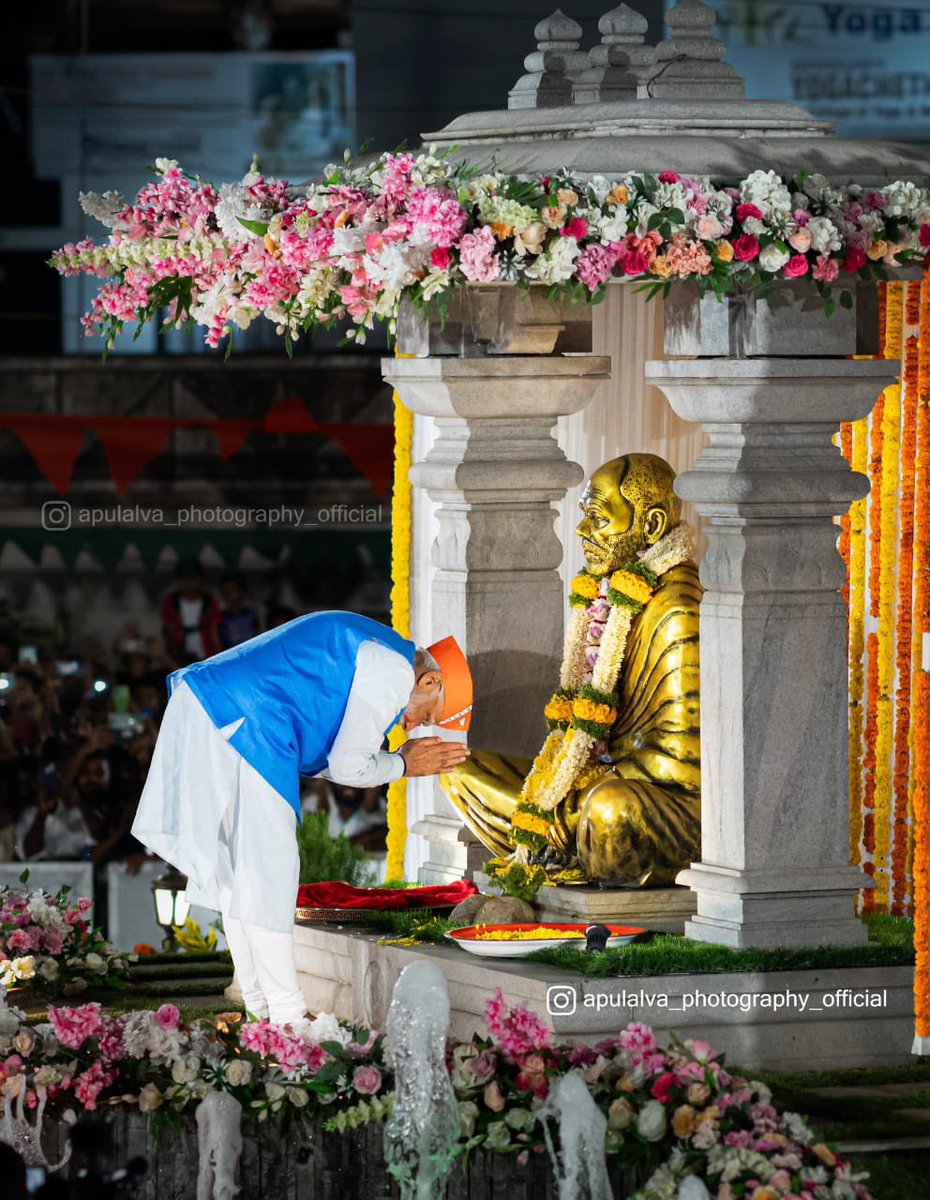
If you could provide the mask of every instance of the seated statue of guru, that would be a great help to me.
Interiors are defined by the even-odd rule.
[[[560,686],[544,710],[550,734],[533,762],[475,749],[467,762],[440,780],[445,793],[479,840],[494,853],[491,870],[500,875],[512,865],[541,866],[553,881],[588,881],[623,887],[669,886],[679,870],[700,857],[699,606],[701,595],[690,528],[681,521],[672,468],[661,457],[631,453],[604,464],[588,479],[581,502],[582,519],[577,527],[586,566],[573,580]]]

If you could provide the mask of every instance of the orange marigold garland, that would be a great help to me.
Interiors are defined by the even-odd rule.
[[[891,832],[892,764],[895,672],[895,574],[897,554],[897,520],[896,501],[898,490],[901,399],[901,387],[896,384],[886,389],[883,410],[883,459],[881,489],[881,523],[879,553],[879,612],[877,636],[877,683],[874,781],[875,841],[873,856],[875,888],[872,900],[875,910],[887,911],[889,896],[889,856]]]
[[[849,599],[850,577],[850,526],[851,520],[850,513],[847,512],[840,517],[840,534],[838,544],[838,548],[844,563],[846,573],[846,577],[842,592],[848,613]],[[841,425],[840,438],[839,442],[842,455],[849,464],[852,460],[853,424],[848,422]],[[847,621],[847,641],[849,632],[849,627]]]
[[[893,822],[890,911],[895,915],[905,915],[907,907],[909,838],[910,749],[913,636],[913,570],[919,342],[917,336],[909,336],[905,342],[904,381],[902,398],[899,508],[899,547],[897,593],[896,670],[893,793]],[[915,315],[914,298],[915,293],[919,312],[919,284],[908,287],[907,317],[910,326]]]
[[[912,690],[913,756],[912,788],[913,836],[913,869],[912,876],[915,942],[915,1030],[918,1037],[930,1038],[930,673],[924,671],[919,650],[923,635],[930,632],[930,281],[925,273],[921,289],[920,334],[918,377],[917,460],[915,493],[914,592],[914,673]]]

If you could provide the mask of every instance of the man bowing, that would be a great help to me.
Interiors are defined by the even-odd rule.
[[[282,1024],[298,1025],[307,1015],[294,964],[293,927],[299,868],[294,819],[300,822],[299,776],[323,775],[341,784],[362,788],[380,785],[402,777],[441,774],[463,762],[469,753],[463,743],[430,736],[410,740],[395,754],[381,748],[388,730],[398,722],[405,731],[429,724],[467,731],[471,708],[471,681],[463,654],[451,636],[425,651],[372,619],[344,612],[318,612],[299,618],[168,676],[170,696],[132,832],[144,845],[188,876],[187,900],[220,912],[248,1013]]]

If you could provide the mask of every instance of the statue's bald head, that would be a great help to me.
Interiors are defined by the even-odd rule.
[[[615,569],[658,540],[681,521],[680,499],[674,493],[675,472],[665,460],[650,454],[632,453],[609,461],[595,471],[586,484],[581,503],[583,518],[578,527],[588,568],[594,574],[603,575]]]

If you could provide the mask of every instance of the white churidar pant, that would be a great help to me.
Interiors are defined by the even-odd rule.
[[[181,680],[169,699],[133,829],[136,838],[188,877],[187,900],[220,912],[248,1012],[281,1023],[299,1021],[306,1011],[294,964],[293,929],[299,869],[293,809],[228,742],[239,722],[218,730],[187,684]]]

